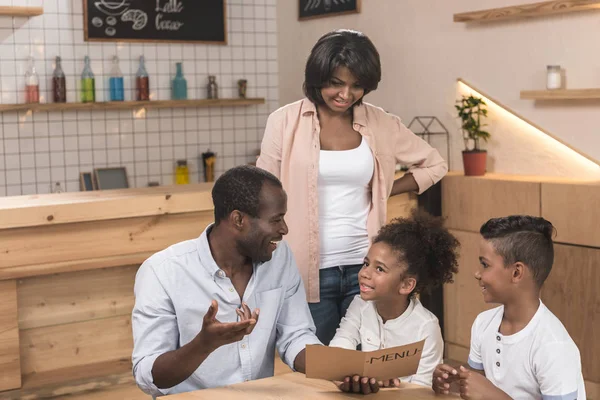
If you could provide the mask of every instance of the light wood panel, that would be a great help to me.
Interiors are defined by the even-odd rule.
[[[555,0],[528,4],[518,5],[507,7],[483,10],[456,14],[454,16],[454,22],[487,22],[516,19],[530,17],[541,17],[551,15],[600,9],[600,1],[596,0]]]
[[[77,323],[22,330],[20,336],[21,360],[22,374],[38,373],[91,364],[130,358],[133,346],[130,315],[126,315]]]
[[[480,235],[475,233],[451,230],[452,234],[458,239],[461,245],[459,264],[459,271],[454,278],[454,283],[444,285],[444,335],[445,341],[468,348],[470,344],[471,327],[477,315],[483,311],[497,306],[497,304],[486,304],[474,275],[479,266],[478,256]]]
[[[124,267],[77,272],[37,277],[19,280],[17,292],[18,296],[18,312],[20,329],[36,328],[53,325],[59,325],[121,315],[130,315],[134,304],[133,287],[138,266]]]
[[[468,362],[468,358],[470,349],[469,347],[462,346],[447,342],[445,342],[445,352],[444,363],[451,363],[460,365],[464,365]]]
[[[203,107],[225,107],[244,106],[260,104],[264,104],[265,98],[248,98],[244,99],[238,98],[232,98],[230,99],[201,99],[179,100],[166,100],[105,102],[83,103],[50,103],[28,104],[4,104],[0,105],[0,112],[13,111],[62,111],[85,110],[118,110],[150,108],[180,108]]]
[[[0,392],[0,399],[4,400],[43,399],[53,398],[64,395],[84,393],[88,396],[90,391],[100,391],[117,386],[136,386],[133,380],[131,359],[127,359],[83,365],[38,373],[24,375],[22,389]]]
[[[520,99],[539,100],[600,100],[600,89],[593,88],[591,89],[567,89],[545,90],[540,90],[520,91]]]
[[[214,210],[211,195],[212,183],[200,183],[196,184],[145,188],[78,192],[4,197],[0,198],[0,229],[37,226],[48,226],[67,223],[150,216]]]
[[[17,298],[16,283],[14,280],[0,282],[0,391],[21,387],[21,371],[19,351],[19,335],[17,317]]]
[[[81,260],[19,266],[0,269],[0,280],[15,279],[19,279],[28,277],[49,275],[57,273],[73,272],[105,268],[110,268],[134,265],[139,265],[156,252],[154,251],[115,256],[103,257]]]
[[[412,209],[418,206],[417,196],[413,194],[405,193],[400,195],[394,196],[389,198],[387,202],[387,212],[388,222],[394,218],[405,217],[409,217]]]
[[[124,384],[112,386],[104,390],[98,391],[88,392],[80,394],[53,397],[53,400],[117,400],[121,399],[132,400],[148,400],[152,399],[134,384]]]
[[[555,245],[555,261],[553,269],[542,290],[542,300],[555,315],[560,319],[579,348],[581,353],[584,379],[600,383],[600,341],[597,336],[600,331],[600,276],[600,249],[596,249],[565,245]]]
[[[491,179],[485,176],[481,177],[453,176],[449,175],[443,179],[442,188],[442,212],[446,220],[446,226],[449,228],[474,232],[479,232],[481,225],[491,218],[519,214],[526,214],[540,217],[540,182],[525,180],[512,180],[499,178]]]
[[[213,221],[212,211],[192,213],[123,219],[60,225],[44,227],[0,230],[0,269],[15,266],[30,265],[113,256],[146,252],[159,251],[177,242],[198,237],[209,223]]]
[[[37,7],[15,6],[0,6],[0,16],[26,17],[37,16],[43,14],[43,7]]]
[[[542,183],[542,216],[552,222],[558,232],[555,241],[566,243],[600,247],[600,230],[598,225],[600,221],[600,184],[576,184]]]

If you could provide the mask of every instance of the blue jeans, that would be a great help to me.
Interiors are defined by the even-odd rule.
[[[309,303],[309,307],[317,330],[317,336],[323,344],[328,345],[331,340],[334,336],[342,318],[345,314],[347,309],[355,296],[360,293],[358,282],[358,274],[363,264],[332,267],[320,270],[319,274],[320,280],[320,303]]]

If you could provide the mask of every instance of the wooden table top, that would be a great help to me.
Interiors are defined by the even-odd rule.
[[[269,378],[242,383],[220,388],[208,389],[173,395],[167,397],[174,400],[236,400],[240,399],[249,400],[266,400],[275,399],[279,400],[304,399],[316,400],[339,399],[354,399],[358,398],[384,400],[394,400],[411,399],[415,400],[440,398],[430,388],[408,383],[403,383],[400,389],[382,389],[377,394],[366,397],[356,394],[343,393],[331,382],[323,380],[305,378],[304,374],[296,373],[288,373]],[[459,396],[451,395],[442,398],[455,399]]]

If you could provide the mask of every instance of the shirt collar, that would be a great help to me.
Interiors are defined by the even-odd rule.
[[[197,240],[196,238],[198,252],[200,263],[206,271],[210,276],[217,276],[222,278],[225,277],[225,273],[221,269],[216,263],[212,254],[208,240],[208,236],[214,225],[212,222],[203,232]],[[259,262],[253,262],[253,266],[255,271],[259,266],[264,264]]]
[[[221,270],[216,263],[213,257],[211,252],[210,247],[208,240],[208,235],[214,226],[214,222],[205,229],[197,240],[197,246],[200,263],[206,271],[210,276],[214,276],[218,274]]]
[[[360,105],[353,107],[353,123],[361,126],[366,127],[367,123],[366,112],[366,108],[363,101]],[[301,115],[316,115],[317,111],[316,106],[307,98],[305,98],[302,103],[301,110]]]

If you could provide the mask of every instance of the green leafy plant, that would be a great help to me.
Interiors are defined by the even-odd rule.
[[[458,112],[458,116],[461,120],[461,127],[463,131],[463,136],[466,151],[471,151],[476,152],[481,151],[480,146],[480,138],[487,142],[490,137],[490,133],[481,128],[487,125],[481,122],[487,117],[488,111],[486,107],[487,105],[482,98],[475,97],[472,95],[467,96],[463,95],[462,99],[458,100],[455,107]],[[469,141],[473,140],[473,148],[469,150]]]

